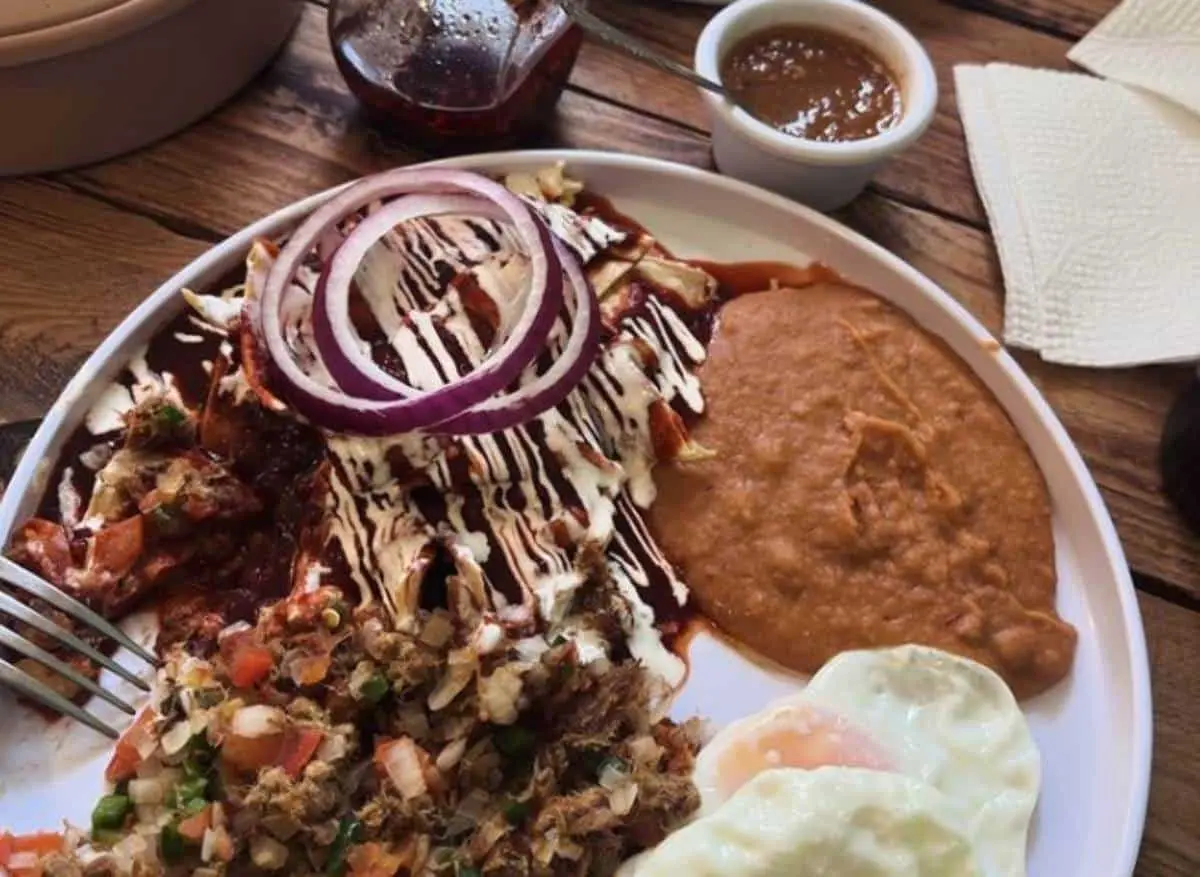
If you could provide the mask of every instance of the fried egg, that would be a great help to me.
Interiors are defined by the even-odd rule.
[[[848,652],[833,659],[814,676],[805,691],[724,729],[700,753],[693,776],[702,798],[702,817],[719,811],[748,780],[765,770],[776,768],[814,769],[823,765],[849,767],[899,774],[937,789],[959,812],[985,877],[1022,877],[1025,873],[1027,835],[1040,785],[1040,758],[1025,719],[1009,689],[997,674],[976,662],[927,647],[905,646],[897,648]]]
[[[769,769],[751,778],[719,807],[668,837],[651,853],[627,865],[620,873],[624,877],[839,877],[982,877],[962,817],[953,801],[930,785],[903,775],[858,768],[824,767],[813,769]]]

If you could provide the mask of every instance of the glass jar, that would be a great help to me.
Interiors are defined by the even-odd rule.
[[[372,118],[406,141],[435,152],[492,149],[512,143],[550,119],[576,59],[583,36],[553,0],[333,0],[329,15],[329,32],[335,58],[343,76]]]

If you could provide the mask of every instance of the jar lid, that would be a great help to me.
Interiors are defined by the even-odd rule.
[[[0,0],[0,67],[31,62],[82,49],[118,38],[147,25],[189,4],[194,0]]]

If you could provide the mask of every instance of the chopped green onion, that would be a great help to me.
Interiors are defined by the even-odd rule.
[[[218,705],[224,698],[224,694],[219,688],[206,688],[194,691],[194,697],[197,705],[203,708],[208,708]]]
[[[165,404],[158,410],[158,417],[168,426],[180,426],[186,422],[186,415],[178,408],[169,404]]]
[[[325,868],[325,874],[335,877],[343,872],[346,864],[346,857],[350,847],[361,839],[363,831],[362,823],[352,815],[347,815],[340,820],[337,832],[331,845],[329,855]]]
[[[390,690],[389,680],[381,673],[377,672],[363,682],[359,689],[359,693],[364,701],[372,705],[377,704]]]
[[[598,776],[602,775],[607,771],[611,770],[621,773],[628,773],[630,770],[630,765],[624,759],[614,756],[610,756],[603,759],[600,763],[596,771]]]
[[[161,504],[152,508],[149,513],[151,523],[158,534],[164,536],[179,536],[186,532],[187,526],[187,519],[182,510],[173,505]]]
[[[498,730],[493,737],[494,743],[498,751],[507,758],[523,758],[532,754],[537,745],[537,736],[527,728],[519,725],[511,725]]]
[[[206,778],[211,774],[216,755],[216,750],[209,742],[205,734],[201,733],[193,736],[188,744],[187,751],[183,764],[184,774],[189,780],[202,778]]]
[[[184,780],[175,787],[175,805],[180,808],[189,809],[193,803],[198,801],[203,805],[206,801],[208,779],[204,776],[195,776]]]
[[[519,801],[511,801],[504,806],[503,810],[503,814],[510,824],[515,825],[519,825],[525,821],[530,815],[530,807],[527,802]]]
[[[457,867],[456,877],[482,877],[482,872],[478,869],[472,866],[465,866],[461,865]]]
[[[566,644],[568,640],[563,634],[557,634],[550,643],[551,647],[557,647]]]
[[[124,838],[124,833],[120,830],[102,829],[98,830],[93,828],[90,836],[90,840],[93,845],[112,846]]]
[[[92,823],[93,831],[114,830],[122,828],[126,818],[132,809],[132,801],[127,795],[111,794],[103,797],[96,804],[92,814]]]
[[[167,824],[162,827],[160,834],[160,851],[162,859],[168,863],[176,863],[185,856],[185,840],[175,824]]]

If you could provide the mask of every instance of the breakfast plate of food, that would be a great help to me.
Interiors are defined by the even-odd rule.
[[[145,694],[104,670],[97,681],[139,707],[133,719],[93,698],[86,710],[122,730],[117,743],[0,693],[0,868],[14,877],[97,874],[550,875],[884,875],[1129,877],[1144,824],[1151,747],[1150,686],[1141,620],[1120,545],[1094,483],[1060,423],[1012,359],[947,293],[898,259],[826,217],[734,180],[656,160],[592,152],[542,151],[477,156],[386,172],[291,205],[228,239],[170,279],[109,336],[63,392],[29,447],[0,506],[0,537],[8,557],[105,615],[159,656]],[[3,654],[16,668],[46,680],[38,662]],[[35,601],[33,607],[64,626],[72,620]]]

